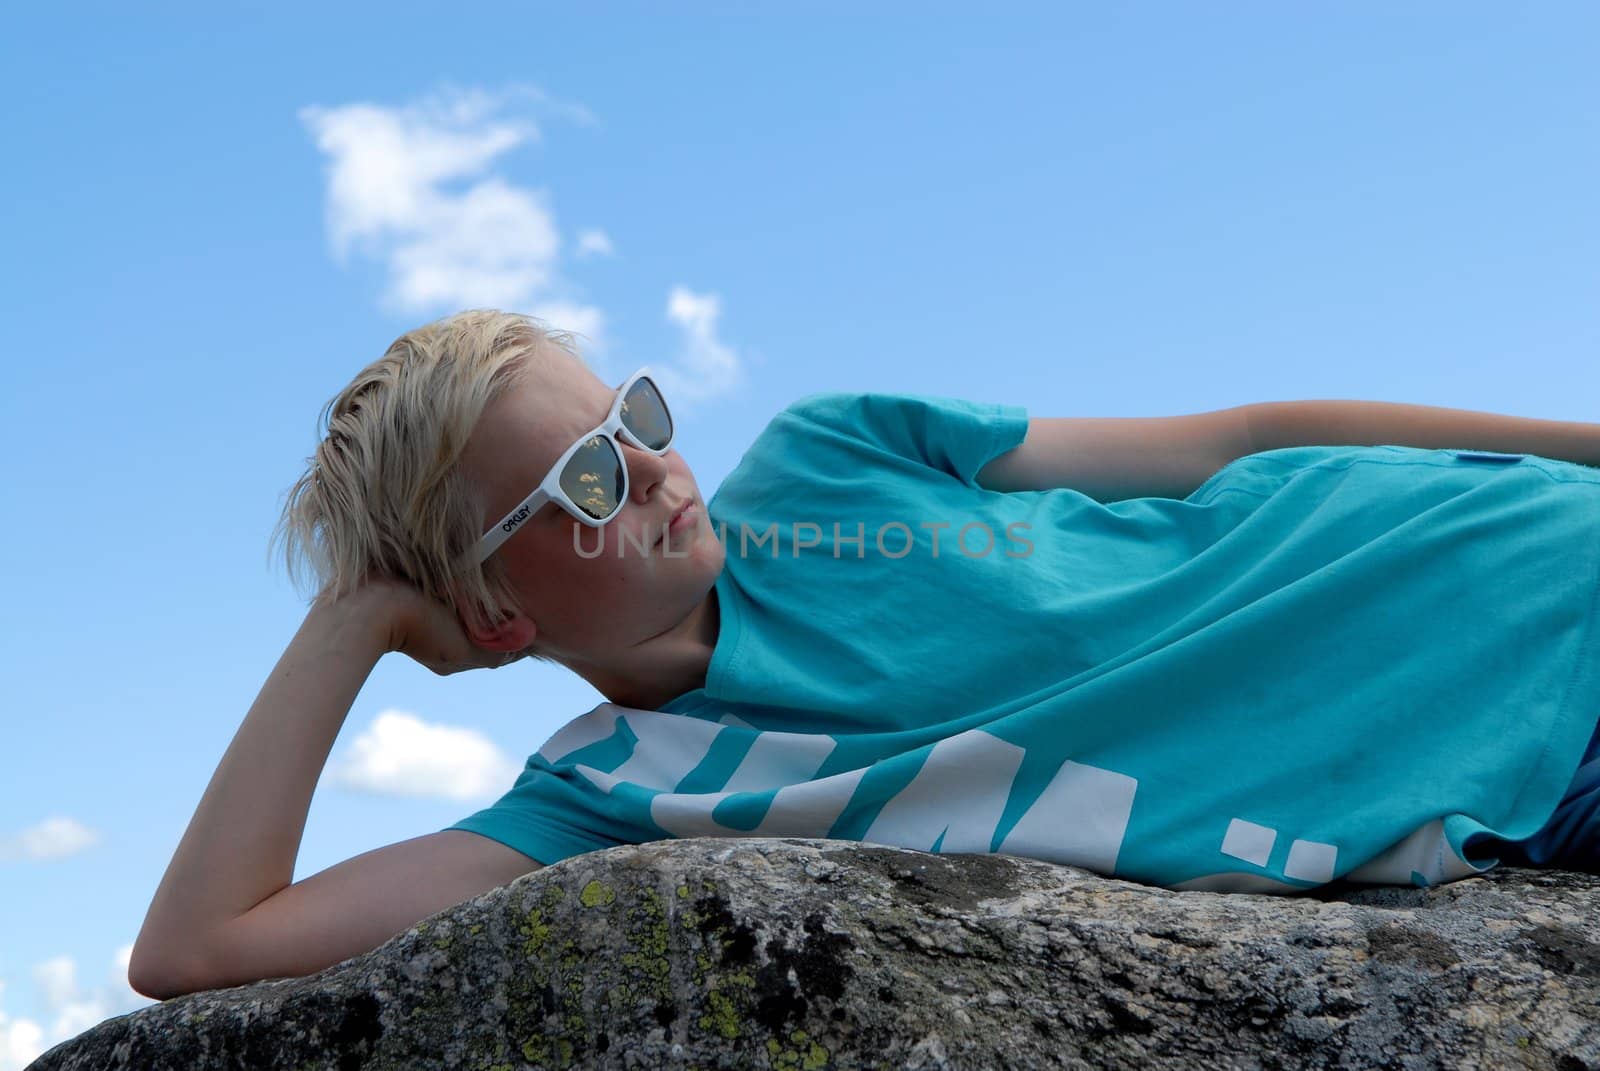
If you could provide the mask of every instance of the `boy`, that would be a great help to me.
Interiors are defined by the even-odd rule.
[[[1454,444],[1578,451],[1594,427],[1357,402],[1267,404],[1157,420],[1028,418],[1023,408],[908,395],[810,395],[782,411],[707,504],[671,443],[670,411],[647,376],[603,385],[566,342],[522,317],[476,309],[406,334],[330,403],[329,431],[284,513],[293,539],[315,557],[322,590],[226,753],[155,896],[129,965],[134,988],[156,997],[314,971],[377,946],[422,918],[571,854],[670,835],[828,835],[951,852],[1007,851],[1179,888],[1287,892],[1334,880],[1448,881],[1495,865],[1466,858],[1468,837],[1528,838],[1551,816],[1595,727],[1600,671],[1592,646],[1600,472],[1536,457],[1422,449]],[[609,701],[562,727],[499,802],[447,829],[375,850],[289,884],[311,794],[341,724],[373,664],[393,649],[445,674],[531,656],[560,663],[587,679]]]

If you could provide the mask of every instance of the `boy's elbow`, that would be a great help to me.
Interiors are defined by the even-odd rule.
[[[130,969],[129,976],[129,987],[140,995],[156,1001],[164,1001],[195,991],[176,985],[170,984],[163,975],[135,975]]]
[[[192,965],[186,965],[170,955],[160,955],[147,947],[136,943],[130,958],[127,975],[129,987],[141,995],[156,1000],[167,1000],[208,988],[201,980],[201,972]]]
[[[172,972],[151,962],[148,953],[142,957],[137,946],[130,960],[127,973],[128,985],[137,993],[153,1000],[165,1000],[180,994],[173,982]]]

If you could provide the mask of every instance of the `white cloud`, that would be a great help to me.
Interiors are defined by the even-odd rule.
[[[156,1003],[132,990],[127,981],[127,968],[132,948],[131,942],[119,948],[112,958],[105,982],[88,991],[81,989],[76,978],[76,962],[70,956],[58,956],[34,965],[32,975],[38,999],[50,1021],[48,1032],[32,1019],[8,1017],[0,1000],[0,1071],[19,1071],[48,1049],[74,1037],[106,1020]],[[0,979],[0,998],[4,994],[5,982]]]
[[[76,988],[75,977],[75,964],[71,957],[59,956],[35,965],[33,972],[35,984],[42,999],[52,1007],[59,1007],[69,1000]]]
[[[685,336],[680,358],[676,364],[652,368],[666,398],[680,411],[728,393],[740,385],[743,375],[737,354],[716,336],[721,312],[720,298],[713,294],[697,294],[682,286],[675,286],[669,295],[666,311],[667,318],[681,328]]]
[[[354,739],[347,755],[328,771],[333,783],[359,791],[381,794],[462,800],[502,794],[521,772],[522,764],[507,757],[483,733],[467,728],[429,724],[412,714],[388,709],[379,715],[367,730]]]
[[[395,311],[407,314],[451,312],[468,307],[496,307],[526,312],[565,330],[579,329],[553,296],[565,289],[555,271],[561,243],[547,192],[517,187],[487,169],[511,149],[542,137],[539,126],[528,116],[499,116],[509,104],[532,99],[544,110],[564,111],[584,122],[593,120],[582,108],[556,104],[536,89],[515,87],[499,92],[451,89],[398,108],[360,102],[336,107],[306,106],[298,114],[329,161],[326,221],[335,258],[342,264],[354,248],[385,261],[391,278],[383,300]],[[585,308],[579,318],[599,329],[600,311]],[[598,331],[589,338],[600,346]]]
[[[591,229],[580,232],[576,254],[580,259],[592,255],[610,256],[615,252],[610,238],[604,231],[597,229]]]
[[[598,309],[591,306],[581,306],[557,301],[545,303],[535,315],[542,319],[550,326],[584,336],[585,340],[599,338],[603,328],[603,315]],[[595,363],[591,355],[586,352],[589,348],[580,339],[579,348],[592,370]]]
[[[59,1040],[72,1037],[102,1021],[110,1015],[105,987],[93,994],[81,994],[76,979],[76,962],[69,956],[59,956],[35,965],[33,969],[34,983],[41,999],[54,1015],[51,1030],[52,1036]]]
[[[42,1029],[30,1019],[12,1019],[4,1010],[5,981],[0,979],[0,1071],[20,1071],[46,1050]]]
[[[0,1071],[20,1071],[48,1049],[43,1040],[43,1030],[30,1019],[12,1019],[0,1011]]]
[[[0,861],[23,859],[51,859],[68,857],[85,850],[99,841],[99,834],[76,820],[60,816],[53,816],[12,836],[0,838]]]
[[[382,261],[390,275],[382,300],[393,311],[407,315],[441,315],[476,306],[521,311],[580,338],[587,357],[605,354],[608,348],[603,310],[570,297],[575,288],[559,271],[562,242],[549,191],[517,186],[490,169],[512,149],[543,139],[539,125],[526,115],[506,114],[510,103],[532,99],[544,110],[564,110],[582,122],[594,121],[583,109],[557,105],[538,90],[516,86],[500,92],[448,89],[412,103],[392,107],[362,102],[333,107],[305,106],[298,115],[329,162],[326,221],[334,257],[343,264],[353,249]],[[686,409],[734,390],[741,378],[739,356],[716,337],[720,299],[676,286],[670,291],[666,314],[687,336],[677,362],[648,361],[670,398]],[[610,256],[615,248],[606,231],[593,226],[579,233],[575,257]],[[613,376],[604,361],[589,360],[601,378],[617,379],[633,366]]]

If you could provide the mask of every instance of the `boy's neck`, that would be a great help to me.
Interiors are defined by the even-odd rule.
[[[709,666],[720,631],[720,611],[716,589],[713,585],[703,600],[680,624],[634,649],[641,658],[637,664],[623,668],[574,663],[568,666],[585,679],[611,703],[637,709],[656,710],[685,692],[704,687]]]

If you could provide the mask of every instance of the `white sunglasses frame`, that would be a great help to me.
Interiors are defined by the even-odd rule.
[[[676,434],[676,424],[666,399],[646,365],[637,370],[621,384],[605,420],[572,443],[554,463],[538,487],[512,509],[483,535],[475,548],[474,564],[480,565],[492,554],[547,502],[554,501],[570,514],[588,527],[604,527],[622,512],[628,497],[630,479],[626,457],[617,440],[624,436],[628,444],[657,456],[662,456],[672,448]],[[560,474],[573,455],[596,436],[608,440],[621,465],[623,481],[617,509],[604,518],[596,519],[574,503],[560,485]],[[669,430],[666,444],[660,449],[654,449],[643,443],[621,422],[621,407],[629,392],[640,379],[649,379],[666,412]]]

